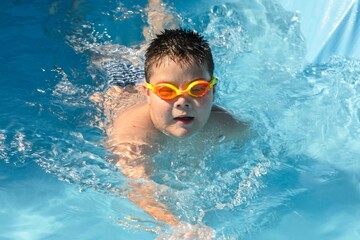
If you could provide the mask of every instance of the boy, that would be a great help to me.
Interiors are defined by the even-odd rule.
[[[206,151],[209,147],[222,142],[243,136],[247,127],[244,123],[238,121],[227,112],[219,107],[213,104],[217,80],[213,75],[214,71],[214,65],[211,51],[207,42],[199,34],[192,31],[180,29],[164,30],[151,42],[145,54],[145,85],[140,87],[117,90],[119,95],[135,96],[139,101],[126,110],[116,114],[111,127],[108,130],[108,138],[107,145],[118,157],[116,164],[125,176],[131,179],[149,179],[140,183],[134,181],[129,183],[132,189],[129,193],[130,200],[158,220],[174,226],[179,225],[179,219],[171,213],[165,205],[155,198],[156,184],[150,180],[153,170],[151,157],[161,149],[169,150],[181,147],[193,146],[199,151]],[[203,228],[200,232],[205,233],[209,228]]]

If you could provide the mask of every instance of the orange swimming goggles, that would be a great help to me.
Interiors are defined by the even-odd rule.
[[[158,83],[155,85],[145,82],[145,86],[155,94],[159,97],[164,100],[169,100],[173,99],[182,94],[186,93],[191,96],[196,97],[201,97],[205,95],[209,90],[213,88],[214,85],[219,81],[213,76],[210,81],[205,80],[201,79],[191,82],[185,90],[181,90],[175,86],[169,83]]]

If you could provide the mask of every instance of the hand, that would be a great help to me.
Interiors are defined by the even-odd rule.
[[[215,236],[215,230],[205,225],[200,224],[192,225],[186,222],[179,222],[181,223],[177,226],[173,228],[173,232],[170,238],[166,238],[167,239],[174,240],[210,240],[214,238]],[[165,238],[158,238],[158,240],[162,239],[166,239]]]

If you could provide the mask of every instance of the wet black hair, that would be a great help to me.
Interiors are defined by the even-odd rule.
[[[189,65],[197,64],[201,67],[204,63],[212,77],[214,70],[214,64],[211,50],[207,41],[198,33],[191,30],[181,29],[168,29],[163,31],[154,38],[147,49],[145,56],[145,77],[147,82],[150,81],[152,66],[159,66],[166,57],[184,66]]]

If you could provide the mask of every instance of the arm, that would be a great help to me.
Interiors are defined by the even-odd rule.
[[[157,220],[161,221],[173,226],[177,225],[179,222],[178,218],[171,213],[166,205],[157,200],[157,194],[160,187],[165,187],[157,184],[150,179],[151,173],[153,168],[151,156],[158,150],[157,144],[158,140],[158,131],[154,128],[149,115],[147,105],[144,104],[133,107],[115,119],[112,125],[108,130],[107,148],[113,152],[117,157],[115,164],[125,176],[129,178],[129,185],[131,189],[128,193],[130,200],[136,205],[152,216]]]
[[[146,8],[147,16],[147,21],[149,25],[143,28],[143,34],[146,40],[147,41],[151,40],[154,36],[154,35],[160,33],[162,30],[167,29],[171,29],[179,27],[174,18],[165,7],[161,0],[149,0],[148,3],[148,7]]]
[[[129,199],[137,206],[142,209],[157,220],[174,227],[172,235],[169,239],[182,239],[187,240],[196,239],[211,240],[215,235],[215,231],[209,227],[201,224],[192,225],[186,222],[180,221],[180,219],[171,212],[166,205],[157,199],[157,195],[159,188],[164,187],[150,180],[149,177],[152,169],[150,156],[156,149],[152,148],[148,145],[136,144],[138,145],[130,144],[117,144],[117,145],[109,149],[119,156],[118,160],[116,163],[122,173],[130,179],[129,183],[130,189],[128,193]],[[143,181],[136,181],[138,180],[145,180]]]
[[[125,102],[119,100],[126,100],[121,97],[125,91],[115,86],[108,90],[104,96],[98,93],[92,96],[91,100],[98,104],[103,108],[108,119],[114,119],[113,123],[107,130],[108,137],[106,143],[107,148],[116,155],[116,158],[111,160],[129,180],[130,191],[128,193],[129,199],[136,205],[155,218],[156,220],[161,221],[173,226],[178,225],[179,219],[170,212],[165,204],[158,201],[156,197],[156,193],[159,185],[149,179],[152,169],[150,157],[155,150],[150,147],[146,140],[145,132],[149,133],[153,127],[149,126],[149,118],[146,114],[142,116],[141,112],[145,112],[140,107],[134,106],[124,113],[123,108],[115,106],[120,102]],[[146,180],[140,183],[136,181],[141,179]],[[119,116],[117,112],[123,112]],[[137,99],[142,99],[140,95]],[[143,122],[133,120],[137,119]]]
[[[118,156],[118,160],[116,164],[124,175],[130,179],[129,184],[131,189],[128,193],[129,199],[135,204],[157,220],[164,222],[172,226],[175,226],[179,224],[179,219],[169,211],[168,207],[157,199],[157,193],[160,186],[154,182],[149,177],[152,169],[150,155],[152,151],[148,145],[130,143],[126,144],[122,143],[115,146],[110,149]],[[143,180],[141,181],[135,181],[137,180]]]

